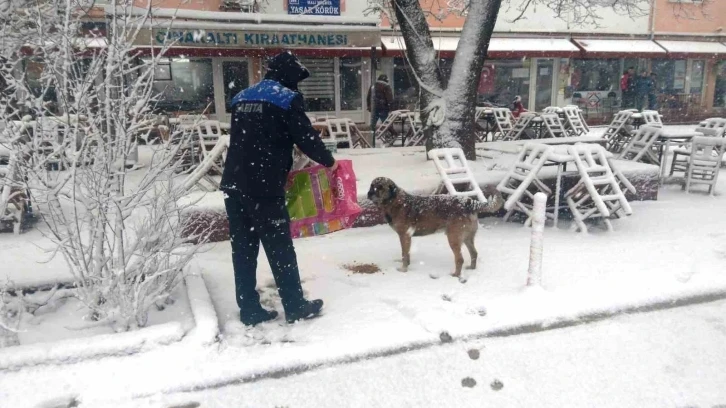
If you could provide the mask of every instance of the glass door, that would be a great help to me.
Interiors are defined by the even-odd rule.
[[[552,106],[552,93],[554,73],[553,75],[554,59],[537,59],[536,85],[535,110],[539,112],[540,111],[547,107]]]
[[[217,115],[217,120],[228,123],[231,119],[231,110],[230,103],[235,96],[250,85],[249,62],[245,59],[215,59],[215,99]]]

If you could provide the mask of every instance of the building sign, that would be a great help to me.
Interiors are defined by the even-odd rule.
[[[300,15],[298,14],[324,16],[341,16],[340,4],[340,0],[288,0],[288,14],[293,14]]]
[[[136,39],[134,45],[159,45],[170,44],[174,46],[214,48],[329,48],[370,47],[380,44],[380,32],[376,31],[344,32],[332,33],[309,31],[278,31],[272,32],[186,29],[152,29],[139,34]]]

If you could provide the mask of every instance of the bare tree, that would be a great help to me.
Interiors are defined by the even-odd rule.
[[[544,6],[559,18],[566,19],[573,25],[587,25],[598,27],[601,19],[598,15],[598,10],[607,7],[622,15],[633,17],[647,15],[651,0],[445,0],[433,0],[433,7],[426,11],[419,0],[369,0],[370,12],[382,12],[400,31],[406,46],[406,54],[420,87],[421,116],[428,139],[427,147],[462,147],[469,160],[476,160],[475,148],[474,121],[476,99],[480,73],[487,55],[489,43],[502,6],[513,8],[519,13],[512,21],[523,20],[527,10],[536,6]],[[442,18],[452,13],[465,17],[465,20],[447,86],[438,63],[438,57],[433,44],[427,17]]]
[[[27,30],[22,39],[6,43],[3,52],[6,63],[0,74],[10,90],[1,100],[0,121],[5,124],[2,144],[11,151],[18,175],[8,183],[21,184],[30,191],[35,205],[45,223],[47,235],[54,244],[53,254],[62,256],[76,280],[76,295],[88,308],[96,324],[108,324],[121,331],[145,325],[148,308],[166,300],[181,278],[182,271],[199,248],[189,242],[205,243],[204,235],[181,239],[181,213],[184,209],[178,203],[185,191],[174,184],[178,177],[181,149],[188,144],[190,134],[171,135],[178,142],[149,146],[150,157],[141,169],[133,168],[139,140],[149,140],[155,120],[152,109],[161,96],[153,86],[156,69],[169,43],[153,55],[143,58],[134,44],[140,33],[151,25],[151,8],[142,13],[133,10],[134,0],[113,0],[107,11],[107,36],[95,38],[84,36],[80,28],[85,11],[82,4],[72,0],[47,0],[22,4],[23,17],[12,21]],[[39,76],[29,79],[28,63],[38,64]]]

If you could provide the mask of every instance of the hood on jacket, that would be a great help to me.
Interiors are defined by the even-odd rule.
[[[275,80],[288,88],[297,91],[299,82],[309,77],[310,73],[306,67],[289,51],[285,51],[272,58],[268,65],[268,70],[265,76],[265,79]]]

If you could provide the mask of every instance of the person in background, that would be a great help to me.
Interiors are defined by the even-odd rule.
[[[633,108],[634,104],[635,71],[633,67],[629,67],[623,74],[621,78],[620,84],[620,88],[622,93],[622,107],[625,109]]]
[[[641,112],[647,105],[647,100],[651,87],[651,79],[646,71],[642,70],[640,74],[636,79],[635,84],[635,91],[636,109]]]
[[[654,73],[650,73],[650,82],[648,92],[648,110],[657,110],[657,99],[656,95],[657,87],[657,75]]]
[[[253,325],[275,319],[279,313],[264,309],[260,303],[260,296],[256,289],[256,273],[260,242],[264,247],[279,293],[288,323],[313,317],[321,313],[323,300],[307,301],[303,295],[296,256],[290,230],[290,217],[286,207],[284,187],[293,162],[293,144],[313,160],[335,171],[338,165],[305,114],[303,96],[298,90],[298,83],[309,77],[310,73],[291,52],[283,52],[272,59],[263,81],[242,91],[231,100],[232,114],[229,148],[221,183],[229,224],[235,282],[236,301],[240,311],[240,320],[246,325]]]
[[[374,108],[375,112],[372,112],[371,117],[371,130],[375,129],[378,121],[384,122],[387,118],[390,112],[393,102],[393,93],[388,81],[388,77],[385,75],[380,75],[374,86],[375,86],[375,104]],[[372,86],[367,95],[367,110],[371,112],[371,92],[374,88]]]
[[[514,117],[517,118],[521,115],[520,114],[527,111],[524,107],[522,101],[521,96],[516,96],[512,104],[512,108],[511,110]]]

